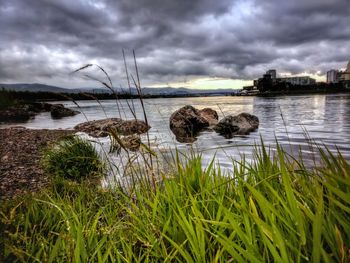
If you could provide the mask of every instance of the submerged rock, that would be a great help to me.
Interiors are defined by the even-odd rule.
[[[61,104],[52,104],[50,108],[51,113],[51,117],[55,119],[58,119],[64,117],[72,116],[76,115],[80,113],[79,111],[71,110],[73,109],[66,108]]]
[[[85,122],[77,125],[74,128],[75,130],[87,133],[88,134],[93,137],[104,137],[108,136],[110,130],[114,130],[120,135],[127,136],[135,134],[139,134],[146,133],[151,127],[144,122],[140,120],[123,120],[119,118],[108,118],[106,119],[98,120]]]
[[[199,110],[190,105],[186,105],[173,113],[170,117],[170,128],[175,135],[177,140],[180,142],[194,142],[199,132],[208,127],[217,123],[218,117],[216,111],[209,108],[206,108],[202,110]]]
[[[181,143],[192,143],[196,141],[197,139],[198,134],[199,136],[199,131],[189,131],[188,129],[178,128],[171,128],[171,130],[174,134],[176,138],[177,141]]]
[[[114,135],[111,136],[115,139],[112,140],[111,145],[110,152],[116,152],[114,151],[120,152],[121,148],[132,151],[134,152],[139,150],[141,144],[141,140],[140,135],[136,134],[131,134],[133,135],[123,136],[118,136],[118,138],[114,138],[114,136]]]
[[[252,115],[248,113],[241,113],[241,114],[234,116],[231,115],[227,116],[221,120],[219,122],[213,129],[220,134],[226,137],[227,138],[231,138],[235,135],[246,135],[255,130],[258,129],[259,125],[259,118],[254,115]]]

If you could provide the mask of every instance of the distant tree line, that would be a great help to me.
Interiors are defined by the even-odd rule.
[[[121,92],[115,93],[62,93],[46,92],[42,91],[38,92],[26,91],[18,91],[8,90],[3,87],[0,90],[0,98],[6,98],[6,100],[25,102],[42,101],[53,101],[58,100],[62,101],[69,100],[90,100],[95,99],[99,100],[118,99],[136,99],[140,97],[139,95],[127,93],[128,92],[119,93]],[[187,97],[191,97],[208,96],[211,94],[192,94],[160,94],[156,95],[144,94],[141,96],[144,98],[164,98]]]
[[[6,90],[3,86],[0,90],[0,102],[4,104],[6,100],[11,101],[29,102],[36,101],[42,101],[65,100],[87,100],[96,99],[100,100],[105,99],[129,99],[137,96],[125,93],[121,94],[105,93],[62,93],[46,92],[42,91],[38,92],[26,91],[20,91]]]

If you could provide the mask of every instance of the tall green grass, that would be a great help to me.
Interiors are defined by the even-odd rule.
[[[350,166],[340,153],[334,154],[326,149],[319,149],[320,166],[308,168],[301,162],[291,159],[279,146],[277,153],[273,155],[263,146],[257,149],[253,162],[233,162],[233,173],[224,176],[220,171],[220,167],[214,165],[215,160],[203,170],[200,155],[193,155],[184,162],[177,160],[175,172],[166,175],[154,186],[135,187],[133,193],[126,193],[122,189],[106,190],[91,185],[63,180],[52,183],[52,188],[33,197],[14,200],[3,205],[1,209],[1,221],[4,227],[5,253],[5,260],[16,260],[22,262],[311,262],[350,262]]]

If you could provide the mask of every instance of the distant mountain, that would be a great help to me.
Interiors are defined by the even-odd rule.
[[[69,91],[69,90],[64,88],[53,86],[42,84],[35,83],[33,84],[27,84],[21,83],[19,84],[0,84],[0,88],[4,88],[8,90],[21,91],[43,92],[48,92],[63,93]]]
[[[153,88],[142,88],[142,95],[165,96],[170,96],[207,95],[225,95],[232,94],[237,92],[237,90],[231,89],[213,89],[209,90],[203,89],[174,88],[169,87]],[[48,85],[35,83],[31,84],[19,83],[21,84],[0,84],[0,88],[4,88],[8,90],[20,91],[43,92],[66,93],[77,93],[81,92],[98,93],[111,93],[111,91],[106,88],[87,88],[71,89]],[[118,93],[130,93],[134,95],[139,94],[135,88],[131,88],[131,91],[127,88],[124,89],[118,88],[114,90]]]
[[[184,95],[223,95],[232,94],[237,92],[237,90],[233,89],[209,89],[211,90],[205,89],[199,89],[177,88],[166,87],[158,88],[148,88],[146,87],[142,89],[142,94],[147,95],[157,95],[161,96],[164,95],[168,96],[173,95],[177,96]],[[137,90],[133,88],[131,91],[132,94],[137,94]],[[125,90],[123,91],[129,92],[129,89]],[[121,90],[119,89],[116,91],[120,92]]]
[[[77,88],[73,89],[65,88],[54,86],[36,83],[30,84],[22,83],[18,83],[20,84],[0,84],[0,88],[4,88],[8,90],[19,91],[41,92],[65,93],[78,93],[82,92],[99,93],[109,93],[108,89],[98,88]]]

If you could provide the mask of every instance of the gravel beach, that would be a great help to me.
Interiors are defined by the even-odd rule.
[[[63,137],[75,132],[72,130],[49,130],[45,129],[41,130],[27,129],[23,127],[14,127],[10,128],[0,129],[0,199],[7,199],[24,193],[37,191],[48,184],[48,177],[41,168],[40,161],[43,150],[52,143]]]

